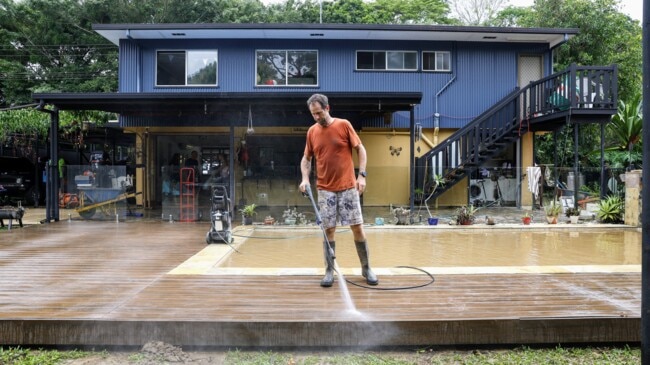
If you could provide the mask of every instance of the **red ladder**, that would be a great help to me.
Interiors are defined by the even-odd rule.
[[[180,222],[191,222],[196,220],[195,190],[195,172],[193,168],[181,168],[180,173]]]

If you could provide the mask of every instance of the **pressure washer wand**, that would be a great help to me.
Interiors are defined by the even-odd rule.
[[[325,230],[322,224],[322,218],[320,214],[317,206],[313,197],[311,186],[307,185],[305,188],[305,193],[302,194],[307,197],[308,197],[311,203],[314,210],[316,219],[316,224],[321,228],[323,235],[325,243],[326,242],[328,249],[328,260],[332,260],[336,259],[334,251],[331,246],[329,241]]]

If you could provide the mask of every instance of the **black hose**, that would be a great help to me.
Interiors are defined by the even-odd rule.
[[[355,286],[366,289],[391,291],[389,290],[406,290],[419,288],[427,286],[432,284],[436,281],[433,275],[425,270],[417,267],[409,266],[398,266],[395,268],[407,268],[419,271],[425,273],[431,280],[426,283],[417,285],[401,287],[386,287],[368,286],[356,283],[346,279],[344,280],[348,283]]]

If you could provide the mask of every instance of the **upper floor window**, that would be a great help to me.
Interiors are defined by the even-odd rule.
[[[423,61],[422,62],[422,67],[423,71],[451,71],[451,56],[450,52],[442,51],[423,51],[422,54]]]
[[[387,70],[410,71],[417,71],[417,51],[357,51],[356,56],[356,70]]]
[[[203,50],[197,50],[195,51],[158,51],[156,63],[156,86],[217,86],[217,51]]]
[[[256,53],[256,86],[311,86],[318,85],[318,52],[314,50],[258,50]]]

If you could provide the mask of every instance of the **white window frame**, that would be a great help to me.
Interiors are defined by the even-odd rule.
[[[355,50],[355,71],[372,72],[393,71],[402,72],[415,72],[419,70],[418,66],[419,59],[418,55],[418,51],[410,50]],[[380,68],[365,69],[359,68],[358,56],[360,52],[365,53],[384,53],[385,68],[380,69]],[[402,53],[402,63],[404,63],[404,54],[415,54],[415,68],[389,68],[389,53]]]
[[[450,72],[452,67],[451,52],[449,51],[422,51],[422,72]],[[425,69],[426,64],[424,60],[425,54],[432,54],[435,60],[435,69]],[[439,55],[444,57],[446,55],[448,58],[448,62],[449,68],[438,68],[438,57]]]
[[[217,49],[193,49],[189,50],[175,49],[162,49],[160,50],[156,50],[155,57],[155,71],[154,78],[156,87],[187,87],[191,88],[210,87],[219,87],[219,53]],[[161,52],[166,52],[185,53],[185,59],[184,84],[172,85],[158,83],[158,57]],[[191,54],[197,54],[202,52],[214,52],[216,65],[215,83],[213,84],[189,84],[188,81],[189,63]]]
[[[320,69],[319,54],[318,50],[312,49],[256,49],[254,58],[255,68],[254,73],[255,87],[266,87],[270,88],[279,87],[287,87],[310,88],[319,87],[320,79],[319,73]],[[258,74],[258,63],[257,61],[259,52],[285,52],[285,60],[288,59],[290,52],[311,52],[315,53],[316,65],[316,84],[290,84],[289,82],[288,71],[289,63],[285,62],[285,84],[268,84],[263,82],[263,80],[257,80]]]

